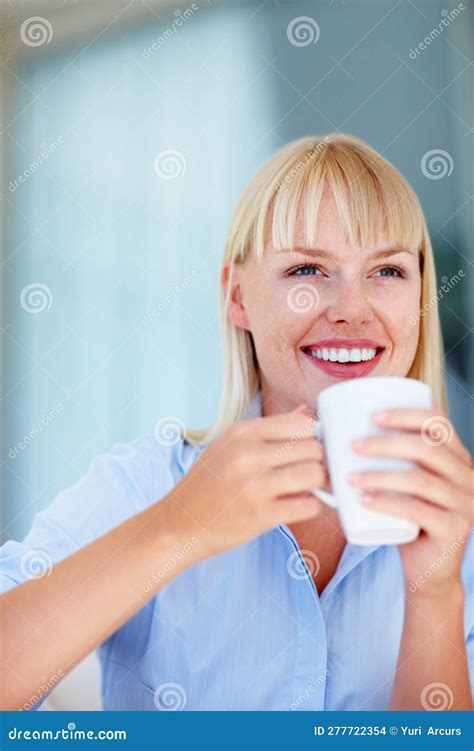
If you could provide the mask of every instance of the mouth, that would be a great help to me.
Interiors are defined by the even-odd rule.
[[[356,378],[368,375],[377,365],[380,360],[385,347],[380,346],[340,347],[326,347],[311,345],[300,348],[301,350],[316,367],[325,372],[336,377],[345,378]]]

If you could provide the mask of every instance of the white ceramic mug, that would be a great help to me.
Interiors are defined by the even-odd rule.
[[[375,376],[348,380],[328,387],[320,393],[317,402],[319,420],[316,424],[316,437],[323,441],[334,495],[318,489],[311,490],[316,496],[329,505],[337,508],[346,539],[352,544],[367,545],[400,544],[410,542],[419,536],[420,527],[412,521],[370,509],[360,503],[361,489],[347,483],[347,476],[351,471],[403,469],[409,469],[415,466],[413,462],[382,457],[371,457],[355,453],[351,447],[351,442],[357,438],[395,431],[375,424],[373,414],[377,411],[396,407],[411,408],[430,408],[434,402],[430,388],[422,382],[414,379],[394,376],[380,377]]]

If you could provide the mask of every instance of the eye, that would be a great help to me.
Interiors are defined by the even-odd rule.
[[[322,273],[318,267],[314,264],[309,263],[305,263],[288,272],[287,276],[301,276],[316,275],[312,272],[318,272]]]
[[[405,272],[400,267],[394,266],[386,266],[374,273],[380,273],[384,276],[393,277],[395,273],[397,277],[403,278],[405,276]],[[387,272],[389,273],[382,273]]]

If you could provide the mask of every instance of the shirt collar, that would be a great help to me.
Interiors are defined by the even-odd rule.
[[[260,388],[253,397],[249,406],[242,416],[241,420],[242,419],[251,419],[262,416],[262,392]]]

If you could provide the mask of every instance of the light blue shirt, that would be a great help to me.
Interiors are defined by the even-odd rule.
[[[97,649],[101,664],[104,710],[384,710],[389,706],[401,639],[404,611],[404,587],[401,561],[397,546],[358,546],[347,543],[332,580],[319,596],[290,529],[283,524],[239,547],[193,565],[170,582],[132,618]],[[152,435],[127,443],[119,443],[93,459],[85,476],[68,489],[61,491],[47,508],[36,515],[31,530],[22,542],[10,541],[0,548],[0,586],[3,592],[26,580],[25,562],[30,550],[39,551],[57,562],[159,500],[184,476],[200,453],[185,440],[164,448]],[[474,684],[474,537],[471,532],[461,571],[466,592],[465,631],[471,680]],[[257,393],[245,418],[261,415],[261,396]]]

